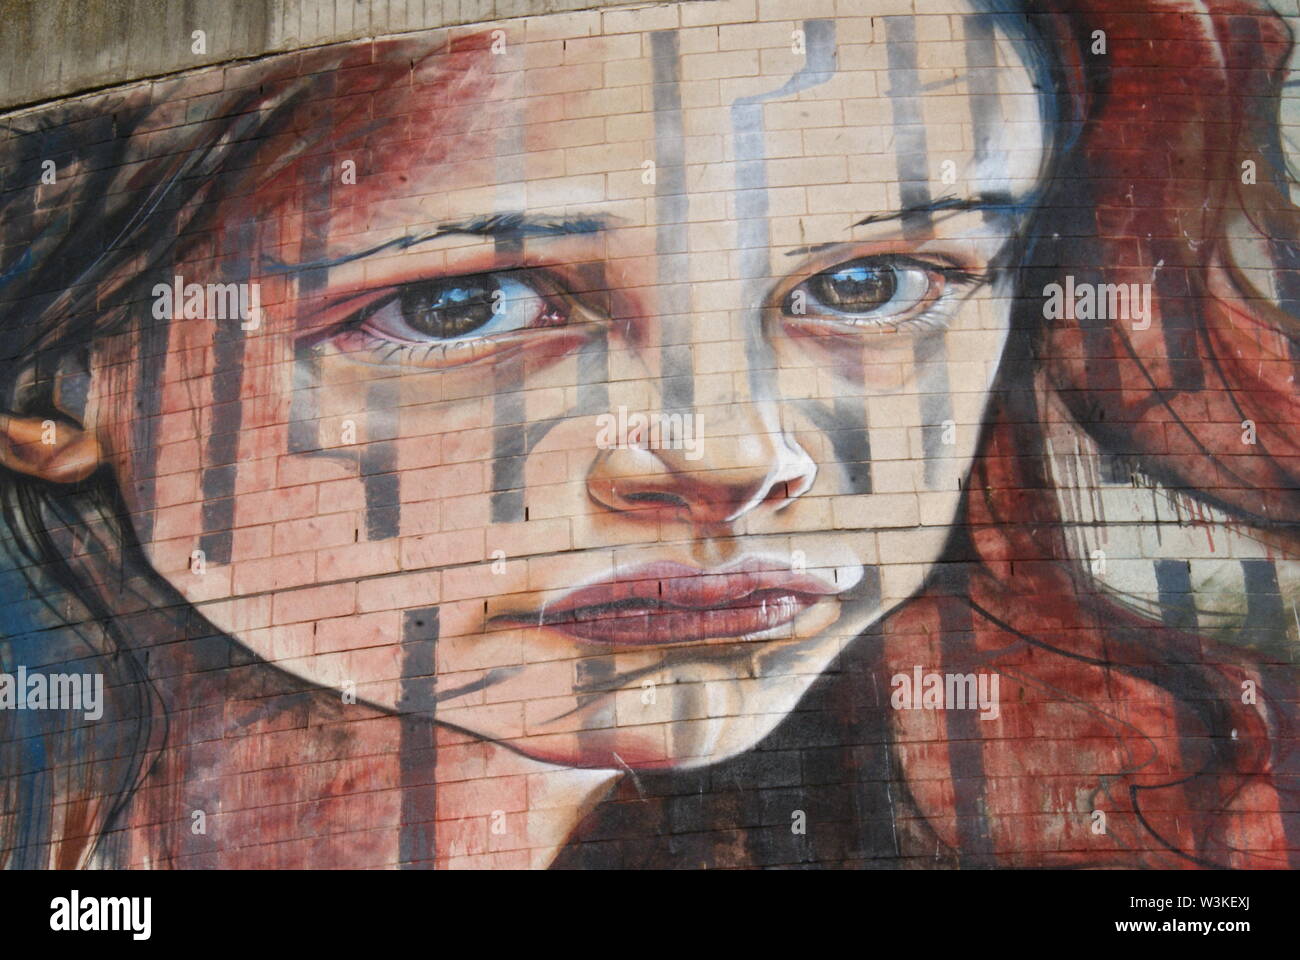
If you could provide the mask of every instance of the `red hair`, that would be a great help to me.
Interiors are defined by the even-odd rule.
[[[1293,716],[1297,694],[1293,668],[1244,647],[1229,646],[1120,609],[1090,586],[1067,542],[1045,461],[1043,398],[1054,394],[1103,450],[1130,456],[1163,485],[1225,511],[1275,554],[1293,556],[1299,489],[1296,319],[1269,295],[1252,288],[1238,260],[1242,247],[1267,251],[1280,289],[1300,264],[1296,223],[1277,135],[1277,106],[1292,38],[1280,16],[1242,2],[1044,2],[1037,24],[1060,51],[1061,93],[1076,117],[1077,139],[1060,162],[1030,232],[1018,306],[1025,349],[1009,359],[967,492],[965,541],[931,588],[887,621],[882,657],[885,677],[920,664],[1001,674],[1001,716],[983,721],[944,712],[893,711],[892,735],[909,792],[923,821],[968,864],[992,866],[1282,867],[1300,864]],[[1149,329],[1115,321],[1045,320],[1037,290],[1068,275],[1102,283],[1151,283],[1155,289]],[[1255,702],[1242,694],[1246,680],[1259,689]],[[1257,443],[1242,443],[1251,420]]]

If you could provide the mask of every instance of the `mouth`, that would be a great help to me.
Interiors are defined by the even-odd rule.
[[[704,570],[677,563],[661,562],[627,569],[606,580],[574,590],[533,614],[503,614],[493,618],[494,622],[545,627],[585,641],[625,646],[681,644],[713,639],[754,637],[784,626],[809,607],[844,589],[813,576],[750,561],[714,570]]]

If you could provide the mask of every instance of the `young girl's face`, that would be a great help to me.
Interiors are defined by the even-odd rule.
[[[690,26],[718,6],[681,7],[681,27],[637,32],[609,14],[604,36],[568,36],[553,17],[462,39],[435,55],[406,43],[374,48],[403,64],[401,85],[372,90],[355,63],[312,85],[311,123],[282,135],[254,194],[229,200],[200,256],[176,266],[185,283],[259,283],[261,320],[175,318],[165,343],[99,352],[91,407],[152,566],[212,623],[283,670],[385,707],[422,713],[548,761],[583,766],[693,765],[748,749],[784,717],[846,642],[920,586],[948,538],[1008,330],[1009,300],[985,279],[1038,175],[1043,137],[1032,79],[1006,37],[956,3],[951,16],[801,19],[799,0],[760,4],[761,23]],[[136,398],[157,395],[162,415],[140,423]]]

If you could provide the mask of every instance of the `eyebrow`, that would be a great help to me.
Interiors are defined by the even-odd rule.
[[[1003,217],[1012,218],[1032,207],[1032,198],[1028,196],[1018,199],[1009,193],[997,192],[987,192],[968,198],[960,198],[954,195],[937,198],[920,204],[910,205],[893,212],[868,215],[851,226],[856,227],[897,220],[905,221],[938,212],[963,212],[975,210],[993,212]],[[839,241],[797,248],[786,252],[786,257],[817,252],[839,246]]]
[[[424,242],[448,236],[467,235],[491,237],[499,242],[519,241],[531,237],[554,237],[595,234],[609,228],[615,218],[603,215],[580,217],[561,217],[511,212],[481,216],[462,221],[443,224],[425,233],[399,237],[368,248],[332,258],[294,263],[289,263],[263,256],[264,270],[268,273],[287,273],[338,266],[388,250],[403,250]]]

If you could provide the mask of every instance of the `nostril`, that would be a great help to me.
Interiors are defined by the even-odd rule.
[[[622,495],[625,501],[633,503],[649,503],[670,505],[684,508],[690,506],[685,498],[672,493],[653,491],[651,492],[635,492]]]
[[[758,503],[773,505],[780,507],[788,503],[792,499],[789,481],[780,481],[770,485],[758,501]]]

